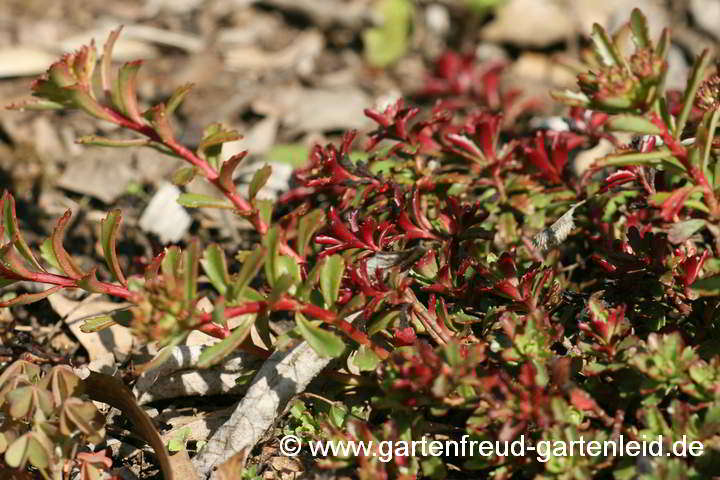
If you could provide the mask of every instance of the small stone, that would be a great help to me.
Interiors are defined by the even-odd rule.
[[[177,199],[181,192],[177,187],[167,182],[163,182],[151,200],[140,218],[139,225],[143,230],[157,235],[163,243],[174,243],[179,241],[187,232],[191,224],[191,217],[184,208],[177,203]]]

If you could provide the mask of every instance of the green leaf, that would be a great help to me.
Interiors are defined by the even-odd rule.
[[[358,349],[353,359],[353,364],[361,371],[373,371],[381,361],[379,357],[370,348],[365,345],[361,345]]]
[[[662,130],[645,117],[627,114],[621,114],[611,117],[610,119],[606,124],[606,128],[610,131],[618,131],[642,134],[658,135],[662,133]]]
[[[267,301],[269,305],[273,305],[280,300],[283,295],[291,289],[296,283],[292,276],[286,273],[284,273],[277,278],[273,287],[268,297]]]
[[[104,257],[107,265],[116,280],[120,282],[122,285],[126,286],[127,282],[120,266],[116,250],[116,241],[117,231],[122,221],[122,213],[118,208],[108,213],[104,220],[101,221],[101,241]]]
[[[251,281],[257,274],[259,270],[263,265],[266,260],[266,254],[267,250],[263,247],[255,250],[244,260],[243,265],[239,273],[232,278],[232,295],[228,294],[230,299],[237,300],[242,296],[244,291]]]
[[[263,243],[268,255],[265,264],[265,272],[268,283],[271,287],[274,286],[276,279],[279,278],[277,264],[277,260],[280,256],[278,250],[279,235],[276,227],[272,227],[267,232],[263,239]]]
[[[211,283],[214,287],[221,295],[225,295],[227,291],[227,287],[230,282],[225,254],[222,248],[216,244],[212,244],[205,249],[203,258],[200,262]]]
[[[197,368],[206,368],[221,362],[225,357],[233,352],[247,337],[255,320],[255,315],[253,314],[244,317],[241,322],[228,337],[204,349],[199,358],[197,364]]]
[[[382,68],[395,62],[405,53],[408,47],[413,10],[412,2],[408,0],[381,0],[375,4],[374,12],[382,19],[382,25],[365,31],[363,36],[365,57],[372,66]]]
[[[190,91],[194,86],[194,83],[187,83],[178,87],[177,87],[171,96],[166,103],[166,111],[168,115],[172,114],[182,102]]]
[[[172,183],[178,186],[184,186],[190,183],[194,179],[198,172],[197,167],[193,166],[183,167],[175,171],[172,175],[171,179]]]
[[[342,256],[337,254],[326,258],[320,272],[320,285],[324,300],[327,308],[332,308],[335,304],[337,300],[341,283],[345,268],[345,263]]]
[[[342,406],[336,404],[332,404],[329,411],[328,416],[333,425],[337,428],[342,428],[346,419],[348,415],[347,410]]]
[[[213,323],[224,326],[226,328],[228,327],[228,323],[225,314],[225,301],[224,297],[220,296],[215,301],[213,310],[211,316]]]
[[[211,208],[234,209],[234,206],[226,201],[226,200],[213,197],[207,195],[191,193],[183,193],[177,198],[177,202],[181,205],[190,208],[200,208],[204,207]]]
[[[649,36],[649,31],[646,17],[644,15],[640,9],[636,8],[632,10],[630,21],[630,26],[634,43],[639,49],[644,48],[651,47],[651,40]]]
[[[673,137],[680,139],[686,123],[692,109],[697,91],[704,78],[705,71],[712,57],[709,49],[704,49],[700,56],[695,61],[692,70],[689,76],[686,88],[683,97],[683,106],[680,114],[677,118],[677,121]]]
[[[605,29],[599,24],[595,23],[592,28],[591,38],[593,43],[594,51],[598,57],[605,66],[611,66],[626,65],[620,53]]]
[[[219,169],[220,156],[223,143],[235,141],[243,138],[237,131],[231,130],[226,130],[220,123],[213,123],[205,129],[203,138],[200,143],[197,150],[199,156],[208,161],[215,169]]]
[[[299,221],[298,225],[296,245],[297,251],[299,255],[304,256],[308,246],[313,236],[324,224],[324,212],[318,208],[304,215]]]
[[[318,355],[325,357],[330,357],[334,358],[340,356],[344,351],[346,346],[342,339],[333,333],[323,329],[315,325],[309,321],[300,313],[296,311],[295,319],[296,319],[298,331]]]
[[[110,313],[109,315],[103,315],[85,319],[83,323],[80,327],[80,330],[84,333],[88,333],[97,332],[116,324],[123,325],[121,326],[129,327],[133,318],[133,314],[126,308],[124,308]]]
[[[692,284],[691,288],[701,296],[716,296],[720,295],[720,275],[714,275],[709,277],[697,280]]]
[[[18,438],[10,445],[5,453],[5,461],[7,465],[13,468],[24,468],[28,461],[35,467],[42,470],[46,469],[49,465],[52,452],[46,444],[40,440],[40,434],[31,431]]]
[[[125,147],[131,147],[150,146],[152,142],[145,139],[125,139],[125,140],[102,137],[94,135],[88,135],[76,139],[74,143],[78,144],[95,146],[112,147],[120,148]]]
[[[658,150],[649,152],[609,155],[595,161],[592,168],[599,168],[611,166],[644,165],[653,165],[665,162],[679,168],[684,169],[681,163],[674,158],[672,152],[665,150]]]
[[[266,164],[264,167],[256,171],[250,183],[249,188],[249,197],[250,201],[253,201],[257,195],[257,194],[262,188],[270,177],[272,173],[272,167]]]
[[[183,268],[184,290],[185,299],[189,302],[193,301],[197,295],[197,284],[199,255],[199,241],[195,238],[193,238],[186,249],[183,256]]]
[[[178,246],[172,246],[165,249],[164,255],[160,264],[166,289],[170,292],[174,291],[179,280],[181,251]]]
[[[178,452],[184,450],[186,445],[187,440],[192,432],[190,427],[183,427],[174,433],[174,434],[168,443],[168,450],[171,452]]]

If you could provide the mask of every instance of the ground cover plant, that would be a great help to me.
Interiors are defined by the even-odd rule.
[[[185,207],[225,209],[248,220],[260,238],[251,250],[190,240],[182,247],[170,245],[141,271],[123,265],[115,247],[122,236],[122,211],[113,209],[100,224],[104,264],[82,269],[62,243],[71,213],[62,215],[48,241],[33,247],[23,238],[12,195],[4,194],[0,276],[5,287],[21,281],[48,286],[1,302],[4,308],[39,301],[58,291],[78,289],[125,301],[122,309],[85,321],[84,331],[97,331],[116,323],[130,327],[138,339],[165,347],[152,361],[132,367],[134,376],[160,369],[194,329],[221,339],[203,350],[193,365],[201,369],[221,364],[238,351],[277,365],[299,351],[292,387],[280,384],[271,408],[284,415],[274,434],[334,442],[435,439],[513,441],[523,436],[532,446],[544,441],[664,439],[666,449],[679,439],[703,444],[702,456],[581,456],[550,450],[542,461],[535,455],[453,455],[333,456],[312,467],[358,478],[708,478],[717,472],[720,425],[720,227],[720,163],[715,135],[720,117],[720,79],[708,50],[696,59],[684,91],[665,91],[669,32],[651,40],[643,13],[635,9],[625,27],[611,35],[596,24],[578,91],[553,92],[553,98],[570,106],[568,129],[527,132],[518,127],[533,103],[517,107],[515,94],[497,89],[497,71],[453,52],[444,54],[417,96],[364,112],[377,124],[366,145],[357,145],[356,132],[347,132],[339,144],[315,145],[305,166],[294,171],[294,187],[273,202],[257,196],[272,174],[270,166],[257,171],[242,196],[232,175],[247,156],[244,152],[221,162],[222,145],[240,136],[218,124],[209,125],[197,145],[183,145],[173,127],[173,114],[192,88],[183,84],[165,102],[140,106],[136,92],[141,62],[127,62],[114,72],[111,60],[117,29],[98,52],[93,44],[60,58],[31,88],[36,99],[11,108],[77,109],[127,132],[127,136],[87,136],[80,142],[104,148],[152,148],[187,163],[172,176],[177,185],[208,181],[219,195],[184,193],[177,200]],[[64,366],[43,374],[36,365],[18,361],[0,376],[0,404],[4,412],[0,441],[6,467],[54,478],[97,478],[110,466],[106,456],[82,450],[103,440],[102,420],[88,398],[112,403],[142,424],[142,414],[118,384],[96,373],[82,381]],[[259,435],[248,444],[218,453],[220,439],[211,440],[194,458],[195,475],[253,478],[252,452]],[[612,142],[615,151],[578,172],[571,167],[577,152],[602,140]],[[324,392],[297,396],[321,371],[331,382]],[[155,448],[165,478],[183,478],[167,455]],[[292,328],[279,334],[270,327],[278,319],[293,319]],[[209,299],[212,312],[198,306]]]

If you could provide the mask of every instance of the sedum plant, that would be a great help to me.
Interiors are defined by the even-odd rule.
[[[104,419],[93,403],[83,397],[83,382],[74,374],[69,366],[59,365],[44,374],[37,365],[24,360],[18,360],[6,368],[0,377],[0,405],[3,417],[0,427],[0,453],[4,454],[4,462],[8,467],[22,469],[31,465],[45,479],[60,480],[66,478],[69,473],[74,471],[81,480],[99,480],[112,462],[102,451],[95,454],[83,451],[88,443],[98,444],[105,436]]]
[[[399,452],[387,463],[374,456],[328,458],[322,467],[355,469],[359,478],[444,478],[455,472],[491,478],[708,478],[718,461],[720,418],[720,264],[718,122],[720,79],[709,70],[710,52],[698,56],[683,93],[664,90],[669,32],[653,43],[643,15],[635,9],[623,34],[612,36],[596,24],[587,73],[578,76],[579,92],[557,92],[553,96],[571,106],[568,130],[525,131],[504,118],[516,97],[498,88],[498,66],[486,69],[453,52],[444,55],[419,98],[442,99],[427,109],[400,100],[383,110],[365,110],[376,125],[365,146],[366,156],[349,155],[357,147],[356,132],[348,132],[338,145],[315,145],[306,166],[294,172],[298,185],[273,203],[256,198],[271,173],[269,166],[256,172],[245,198],[238,193],[232,175],[246,153],[221,161],[221,145],[240,137],[218,124],[208,126],[198,146],[182,145],[173,133],[171,116],[192,86],[180,86],[164,104],[141,106],[135,92],[140,62],[129,62],[113,73],[110,60],[117,31],[106,42],[96,75],[96,51],[92,44],[62,58],[32,88],[37,101],[16,108],[75,108],[134,133],[130,140],[89,136],[79,142],[98,146],[154,148],[188,163],[173,176],[180,185],[198,179],[216,186],[219,197],[183,193],[177,201],[188,207],[225,208],[246,219],[262,237],[257,249],[226,257],[224,247],[190,241],[184,249],[169,247],[141,272],[124,272],[115,249],[122,214],[116,209],[101,224],[105,269],[80,270],[62,244],[68,212],[36,255],[20,234],[11,194],[3,196],[4,244],[0,250],[0,271],[5,285],[22,280],[49,285],[45,292],[20,295],[3,306],[33,302],[62,289],[81,289],[127,300],[131,308],[85,322],[85,330],[97,330],[115,322],[130,326],[139,338],[176,346],[194,329],[222,339],[202,353],[198,367],[213,365],[237,348],[262,357],[302,337],[321,355],[340,358],[365,375],[350,382],[366,404],[295,409],[289,424],[303,420],[296,432],[308,438],[340,441],[439,438],[513,441],[523,435],[528,443],[579,438],[614,441],[663,435],[667,445],[682,438],[704,444],[702,457],[662,456],[657,458],[568,456],[551,452],[545,462],[533,456],[413,457]],[[604,138],[616,148],[577,176],[570,167],[575,153]],[[293,315],[297,326],[272,344],[268,324],[280,312]],[[211,314],[199,310],[198,302],[207,297],[215,304]],[[265,345],[248,341],[253,324]],[[139,372],[161,363],[166,350]],[[336,393],[336,401],[352,403],[350,396]],[[471,88],[459,76],[479,82]],[[635,136],[629,144],[620,133]]]

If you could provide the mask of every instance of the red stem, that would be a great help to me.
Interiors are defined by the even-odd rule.
[[[174,153],[192,165],[200,169],[208,180],[243,214],[249,215],[249,221],[260,235],[264,235],[268,230],[268,226],[261,218],[259,212],[254,209],[250,203],[233,189],[226,188],[220,181],[218,171],[206,161],[181,144],[175,141],[165,141],[149,126],[137,123],[105,106],[105,111],[112,116],[116,124],[137,132],[156,142],[160,143],[166,146]],[[279,246],[281,253],[294,259],[300,263],[304,263],[304,259],[299,255],[283,241]]]
[[[266,302],[252,302],[239,306],[227,308],[225,311],[225,317],[229,319],[238,316],[251,313],[258,313],[268,308],[272,311],[297,311],[331,324],[340,330],[357,343],[364,345],[372,349],[381,359],[385,359],[389,357],[389,352],[383,348],[373,343],[371,339],[364,333],[357,329],[351,324],[343,319],[338,317],[335,313],[321,308],[311,304],[303,304],[291,299],[283,298],[271,305]],[[202,313],[199,318],[204,323],[208,323],[212,322],[212,313]]]
[[[40,273],[33,273],[29,280],[36,282],[62,286],[66,288],[80,288],[75,280],[68,277],[49,273]],[[99,281],[98,285],[103,291],[103,293],[128,300],[132,302],[136,302],[140,300],[140,294],[129,290],[125,287],[106,282]]]

